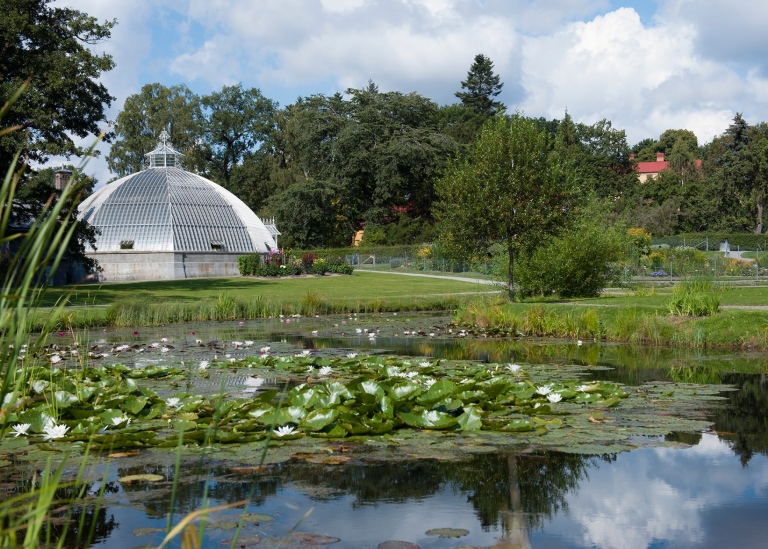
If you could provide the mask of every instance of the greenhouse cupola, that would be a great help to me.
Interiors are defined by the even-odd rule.
[[[244,202],[216,183],[181,168],[182,154],[171,146],[167,132],[162,131],[156,148],[146,155],[146,169],[108,184],[83,201],[79,209],[79,218],[88,222],[98,230],[95,249],[86,252],[97,260],[102,270],[98,275],[99,281],[121,281],[150,280],[239,275],[237,260],[240,255],[254,253],[266,254],[277,247],[272,233]]]

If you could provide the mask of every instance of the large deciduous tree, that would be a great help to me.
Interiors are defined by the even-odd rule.
[[[455,254],[467,257],[486,252],[490,245],[500,242],[507,248],[509,255],[508,291],[510,300],[514,300],[514,261],[518,253],[530,253],[549,236],[559,231],[573,206],[573,171],[567,168],[559,155],[548,146],[546,135],[538,130],[534,121],[515,114],[508,123],[504,117],[493,118],[484,128],[470,156],[453,160],[437,187],[440,201],[437,209],[442,241]]]
[[[84,137],[101,133],[100,123],[105,122],[105,110],[113,99],[99,79],[103,73],[112,69],[114,64],[110,55],[95,53],[94,46],[109,38],[114,21],[100,23],[94,18],[75,9],[51,6],[51,0],[0,0],[0,104],[6,103],[25,80],[30,79],[30,84],[22,95],[6,112],[3,119],[4,127],[17,127],[20,131],[6,133],[0,137],[0,173],[6,173],[18,149],[23,151],[22,158],[43,162],[53,155],[62,155],[68,157],[84,153],[74,142],[71,136]]]
[[[475,113],[488,117],[504,112],[505,108],[504,104],[494,99],[500,94],[503,85],[499,76],[493,73],[493,62],[483,54],[477,54],[468,72],[467,79],[461,82],[462,91],[454,93],[465,106],[472,108]]]
[[[214,180],[229,188],[235,171],[247,155],[259,149],[262,143],[267,140],[274,126],[274,113],[277,107],[275,102],[263,96],[257,88],[244,89],[241,84],[232,86],[225,86],[219,91],[203,96],[200,100],[202,114],[200,124],[203,134],[202,155],[206,162],[206,173]]]
[[[184,85],[178,85],[167,87],[157,83],[143,85],[140,93],[129,96],[116,120],[115,131],[117,138],[106,158],[110,171],[118,177],[126,176],[141,170],[144,166],[144,155],[155,148],[160,134],[164,130],[168,132],[173,146],[185,154],[185,166],[194,171],[197,167],[193,151],[196,141],[202,138],[202,130],[199,123],[200,115],[199,98]]]
[[[311,181],[321,182],[335,189],[339,202],[335,213],[349,225],[345,228],[339,223],[332,225],[339,234],[328,235],[329,240],[337,240],[342,233],[348,238],[364,224],[368,227],[397,222],[402,211],[412,218],[431,220],[431,208],[434,197],[434,183],[446,161],[458,148],[456,141],[441,131],[437,105],[416,93],[380,92],[372,82],[365,89],[347,89],[347,98],[338,93],[332,96],[317,95],[300,99],[277,116],[279,130],[273,136],[274,153],[278,161],[272,174],[275,185],[288,189],[293,185]]]

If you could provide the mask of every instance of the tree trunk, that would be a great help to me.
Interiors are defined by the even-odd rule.
[[[517,466],[517,457],[513,455],[508,455],[507,460],[509,479],[511,508],[507,510],[507,530],[499,544],[495,546],[501,549],[530,549],[531,545],[525,521],[525,515],[522,508],[522,500],[519,482]]]
[[[763,217],[763,206],[761,203],[757,203],[757,217],[756,221],[757,221],[755,232],[755,234],[762,234],[763,221],[762,223]]]
[[[514,251],[512,246],[508,246],[509,256],[509,264],[508,287],[508,295],[510,303],[514,301]]]

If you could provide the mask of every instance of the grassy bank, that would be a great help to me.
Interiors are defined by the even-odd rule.
[[[455,316],[457,324],[477,332],[491,335],[557,337],[577,339],[602,340],[668,346],[699,347],[768,348],[768,311],[728,309],[707,317],[686,317],[669,315],[665,306],[627,304],[620,306],[593,307],[573,304],[502,303],[487,300],[474,302],[460,307]],[[637,304],[643,302],[637,298],[633,298]]]
[[[33,326],[41,326],[50,314],[48,307],[65,298],[68,304],[59,316],[57,327],[61,329],[103,326],[120,326],[159,325],[171,323],[263,318],[272,316],[298,314],[307,315],[355,312],[361,313],[391,311],[453,311],[477,297],[477,293],[493,292],[493,287],[462,281],[357,272],[350,276],[261,279],[240,277],[91,285],[75,288],[51,288],[46,293],[41,305],[32,318]]]

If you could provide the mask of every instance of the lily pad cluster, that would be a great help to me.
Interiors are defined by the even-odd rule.
[[[332,439],[379,436],[406,431],[526,433],[535,436],[565,427],[596,428],[603,423],[603,410],[618,406],[631,392],[620,384],[567,379],[574,374],[548,365],[481,364],[464,362],[411,361],[396,357],[350,355],[340,358],[313,357],[305,353],[293,356],[260,356],[239,360],[235,371],[231,363],[213,363],[204,371],[163,366],[138,368],[116,365],[78,369],[31,367],[20,370],[19,390],[8,395],[2,407],[6,436],[28,436],[35,441],[87,441],[112,448],[175,446],[179,443],[201,445],[257,442],[269,438],[280,441],[309,437]],[[251,391],[238,399],[221,392],[207,395],[181,392],[160,396],[184,381],[193,389],[196,381],[208,380],[212,372],[242,378]],[[269,375],[272,379],[272,389],[263,383]]]

